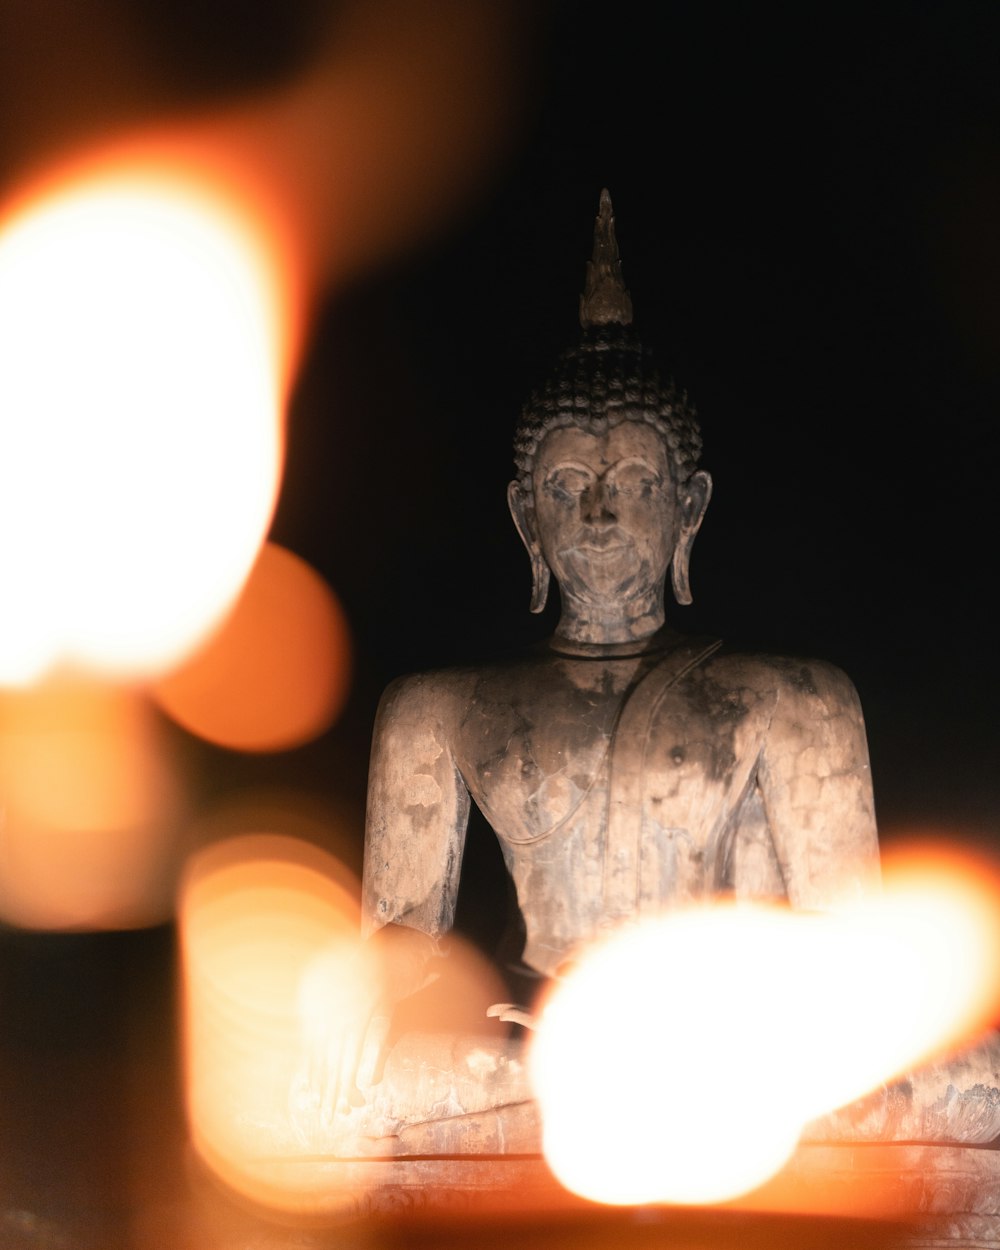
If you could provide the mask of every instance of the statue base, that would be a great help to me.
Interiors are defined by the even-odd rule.
[[[788,1216],[797,1222],[815,1220],[826,1228],[850,1223],[851,1236],[841,1227],[842,1244],[985,1250],[1000,1249],[1000,1150],[982,1147],[891,1143],[865,1144],[803,1144],[779,1175],[751,1196],[718,1208],[702,1209],[706,1217],[714,1211],[727,1219]],[[312,1196],[313,1214],[333,1221],[456,1218],[468,1220],[506,1218],[558,1220],[589,1212],[592,1218],[599,1209],[560,1188],[542,1157],[504,1157],[356,1159],[322,1158],[261,1161],[270,1183]],[[649,1219],[684,1220],[693,1211],[682,1208],[650,1208]]]
[[[324,1222],[415,1215],[436,1220],[454,1214],[471,1218],[572,1216],[603,1209],[570,1194],[558,1184],[541,1156],[541,1127],[537,1103],[531,1098],[522,1046],[511,1038],[501,1042],[450,1035],[407,1035],[396,1044],[366,1105],[325,1121],[305,1086],[275,1093],[270,1112],[255,1118],[233,1105],[217,1139],[193,1125],[194,1147],[213,1172],[253,1200]],[[884,1244],[1000,1250],[1000,1038],[993,1034],[976,1047],[919,1070],[808,1126],[794,1155],[778,1175],[752,1194],[714,1210],[822,1219],[874,1221],[883,1227]],[[668,1214],[682,1208],[642,1208]]]

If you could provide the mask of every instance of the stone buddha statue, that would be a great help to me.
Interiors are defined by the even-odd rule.
[[[629,919],[719,892],[786,898],[797,907],[821,908],[838,893],[866,890],[876,876],[878,855],[867,747],[858,699],[845,674],[825,663],[742,652],[712,639],[681,636],[665,622],[664,583],[669,570],[676,600],[690,604],[689,560],[711,493],[711,478],[698,465],[702,437],[687,397],[661,377],[631,328],[631,302],[622,281],[609,196],[603,193],[580,311],[582,337],[525,407],[514,439],[517,476],[509,488],[510,509],[531,561],[533,612],[541,611],[554,578],[562,601],[558,629],[544,647],[511,662],[406,676],[386,690],[375,727],[369,790],[363,906],[369,932],[391,924],[424,936],[427,958],[453,921],[470,799],[476,803],[498,837],[526,930],[523,963],[541,975],[551,976],[592,937]]]
[[[548,642],[511,661],[408,675],[386,689],[375,724],[370,774],[362,905],[365,930],[386,955],[388,970],[368,1033],[367,1051],[384,1051],[393,1005],[433,976],[440,941],[453,925],[470,803],[475,802],[498,837],[524,925],[524,969],[542,979],[554,977],[592,940],[639,917],[713,895],[786,899],[794,908],[819,909],[876,886],[878,850],[867,746],[858,696],[845,674],[825,662],[743,651],[712,638],[684,636],[667,624],[664,592],[668,571],[676,601],[690,604],[689,558],[711,496],[711,478],[699,465],[699,424],[686,396],[660,374],[631,327],[632,309],[619,262],[610,197],[603,192],[580,310],[581,337],[526,405],[514,436],[517,475],[509,487],[510,510],[532,565],[532,611],[541,612],[554,579],[562,606],[558,627]],[[444,1039],[408,1048],[403,1039],[384,1068],[372,1055],[354,1067],[366,1106],[345,1112],[343,1057],[327,1073],[321,1099],[354,1122],[354,1131],[395,1154],[529,1149],[538,1129],[515,1040],[485,1065]]]

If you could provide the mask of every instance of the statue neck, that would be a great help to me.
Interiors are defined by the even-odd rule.
[[[663,583],[657,588],[633,599],[612,602],[580,598],[561,585],[560,592],[562,609],[559,623],[553,639],[554,644],[564,643],[587,646],[596,646],[643,643],[663,628],[665,621]]]

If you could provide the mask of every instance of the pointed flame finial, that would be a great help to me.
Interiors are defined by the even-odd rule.
[[[583,328],[609,324],[630,325],[633,317],[631,298],[625,287],[616,237],[612,204],[609,192],[605,187],[600,194],[599,210],[595,223],[593,257],[587,264],[584,293],[580,297],[580,323]]]

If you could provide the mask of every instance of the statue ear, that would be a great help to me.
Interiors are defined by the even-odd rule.
[[[689,562],[694,541],[703,520],[712,492],[712,479],[706,471],[697,471],[685,484],[679,495],[678,506],[679,530],[675,545],[671,567],[672,583],[676,600],[679,604],[688,605],[693,602],[689,579]]]
[[[551,575],[549,567],[542,553],[538,535],[533,501],[519,481],[514,480],[508,486],[508,502],[515,526],[530,557],[532,574],[532,591],[530,610],[534,613],[540,613],[544,608],[547,600]]]

